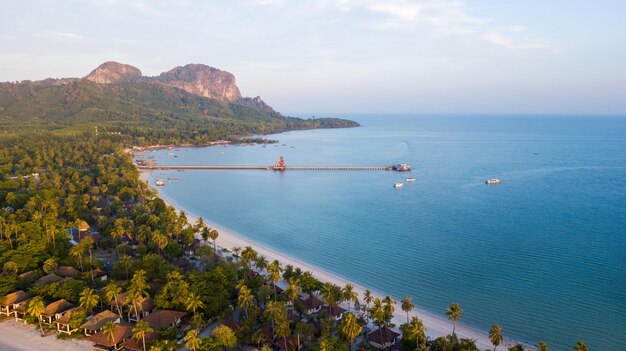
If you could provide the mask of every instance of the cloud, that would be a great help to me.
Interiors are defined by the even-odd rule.
[[[493,25],[493,20],[470,15],[466,12],[464,0],[418,0],[414,1],[400,0],[343,0],[336,7],[343,11],[357,9],[363,9],[373,15],[380,17],[377,24],[378,28],[396,29],[411,28],[411,26],[425,26],[435,31],[436,35],[447,36],[463,36],[489,45],[512,50],[547,50],[553,52],[561,51],[542,40],[533,39],[528,36],[520,36],[521,33],[527,32],[527,28],[520,25],[513,25],[498,27]]]
[[[59,41],[64,42],[70,42],[74,43],[87,41],[87,38],[79,34],[69,32],[57,31],[53,31],[47,30],[42,32],[35,34],[35,36],[40,37],[51,40]]]

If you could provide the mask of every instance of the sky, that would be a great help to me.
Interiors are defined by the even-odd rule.
[[[82,77],[103,62],[112,60],[137,66],[146,75],[154,75],[188,63],[201,63],[234,73],[243,96],[261,97],[280,112],[294,114],[407,113],[619,114],[626,114],[626,0],[340,0],[336,1],[278,0],[220,1],[180,0],[38,0],[26,1],[3,0],[0,4],[0,81],[36,80],[51,77]]]

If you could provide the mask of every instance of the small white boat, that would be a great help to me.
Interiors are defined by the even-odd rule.
[[[408,182],[414,182],[417,180],[414,178],[405,178],[405,181]]]
[[[395,188],[401,188],[405,185],[403,183],[399,182],[397,183],[396,183],[392,186]]]
[[[164,186],[165,184],[165,180],[161,179],[157,179],[155,183],[157,187],[158,186]]]
[[[493,179],[489,179],[485,181],[485,184],[500,184],[501,182],[501,180],[496,178],[491,178]]]

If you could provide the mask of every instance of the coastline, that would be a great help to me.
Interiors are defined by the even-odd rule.
[[[213,222],[209,219],[203,218],[204,223],[220,232],[216,242],[218,247],[230,250],[236,247],[252,246],[260,255],[264,255],[269,261],[278,260],[283,266],[288,264],[306,271],[310,271],[316,279],[343,287],[347,283],[352,284],[361,299],[366,289],[370,290],[373,296],[383,299],[386,295],[381,292],[354,282],[347,278],[331,272],[270,248],[244,237],[240,234],[221,225]],[[440,316],[417,307],[409,313],[409,318],[416,316],[422,320],[427,329],[426,336],[433,338],[450,334],[452,330],[452,322],[443,316],[444,310]],[[462,319],[456,329],[456,333],[459,338],[468,338],[476,340],[476,345],[482,350],[493,348],[487,333],[463,324]],[[195,224],[198,217],[193,213],[186,210],[182,206],[160,192],[158,188],[149,183],[150,177],[153,171],[149,170],[139,170],[141,180],[148,183],[149,187],[157,191],[161,199],[168,205],[172,206],[178,211],[184,211],[190,224]],[[401,296],[391,296],[397,303],[392,323],[396,325],[397,330],[401,324],[406,323],[406,313],[400,309]],[[501,346],[508,347],[518,342],[507,338],[506,338]],[[346,308],[348,304],[342,303],[342,307]]]

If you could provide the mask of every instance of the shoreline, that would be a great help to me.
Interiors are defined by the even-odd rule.
[[[288,264],[306,271],[310,271],[315,278],[323,282],[328,282],[343,287],[347,282],[353,285],[361,301],[364,291],[369,288],[340,275],[308,263],[248,239],[241,234],[209,220],[210,219],[202,218],[206,225],[218,231],[219,235],[216,241],[217,247],[231,250],[236,247],[252,246],[257,253],[266,257],[269,261],[278,260],[283,266]],[[452,322],[442,315],[440,316],[416,306],[409,314],[409,318],[416,316],[422,320],[427,330],[426,336],[433,338],[450,334],[452,330]],[[464,325],[462,319],[456,328],[456,333],[459,338],[470,338],[476,340],[476,345],[482,350],[493,348],[487,333],[470,326]],[[149,187],[157,191],[160,198],[168,205],[172,206],[179,212],[184,211],[190,224],[194,225],[198,218],[195,214],[184,209],[184,207],[162,193],[155,187],[149,181],[153,171],[140,169],[140,179],[147,183]],[[397,302],[392,323],[396,325],[394,329],[398,330],[401,324],[406,323],[406,313],[400,307],[402,296],[391,296]],[[504,341],[500,346],[508,347],[518,342],[505,337]],[[369,289],[373,296],[383,299],[386,295],[375,289]],[[341,302],[342,307],[346,308],[347,304]]]

